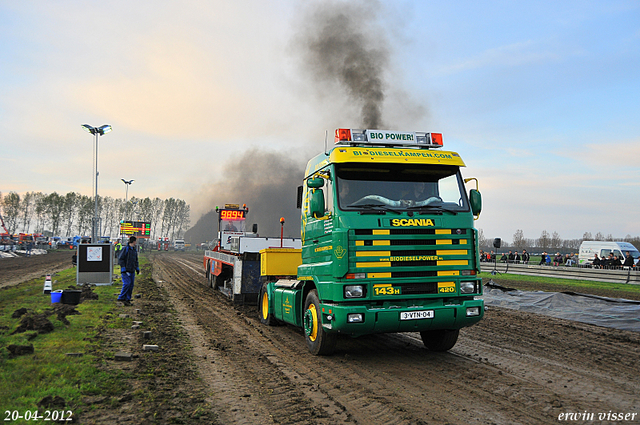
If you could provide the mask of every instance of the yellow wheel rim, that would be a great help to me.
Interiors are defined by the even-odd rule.
[[[318,322],[317,311],[315,305],[313,303],[309,305],[308,310],[310,311],[312,320],[312,327],[311,332],[309,336],[310,341],[315,341],[317,337],[318,329]]]
[[[264,320],[268,320],[269,310],[269,304],[268,293],[264,291],[262,299],[262,315]]]

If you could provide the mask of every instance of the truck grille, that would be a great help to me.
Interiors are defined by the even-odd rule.
[[[350,269],[357,273],[366,273],[367,278],[373,279],[414,278],[438,278],[451,279],[450,276],[460,276],[461,271],[473,266],[473,241],[471,229],[423,229],[356,229],[351,237],[349,257]],[[437,282],[413,282],[403,287],[403,294],[438,294]]]
[[[402,289],[402,295],[417,294],[438,294],[438,286],[437,282],[428,282],[426,283],[407,283],[399,285]]]

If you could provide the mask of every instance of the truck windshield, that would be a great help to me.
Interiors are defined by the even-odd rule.
[[[419,165],[395,164],[354,164],[348,163],[336,165],[338,206],[342,211],[391,208],[395,210],[437,210],[453,212],[469,211],[468,203],[458,166]]]
[[[220,228],[222,231],[235,232],[245,232],[245,220],[221,220],[220,224]]]

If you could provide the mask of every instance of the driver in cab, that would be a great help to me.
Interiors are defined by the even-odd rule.
[[[415,182],[410,189],[403,191],[403,192],[400,198],[402,202],[411,205],[417,203],[415,202],[423,201],[428,198],[425,182]]]

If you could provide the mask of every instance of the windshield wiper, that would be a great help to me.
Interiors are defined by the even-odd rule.
[[[451,207],[446,207],[441,205],[437,206],[432,206],[426,205],[428,206],[416,206],[407,208],[407,210],[416,211],[420,213],[427,212],[431,212],[440,213],[447,212],[451,213],[455,215],[460,211],[449,208]]]
[[[352,204],[347,206],[347,208],[363,208],[366,210],[383,211],[393,212],[397,214],[402,214],[402,212],[383,205],[375,204],[364,204],[356,205]]]

